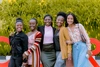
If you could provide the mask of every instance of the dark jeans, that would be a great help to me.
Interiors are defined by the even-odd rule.
[[[11,56],[10,60],[9,65],[8,67],[21,67],[22,63],[22,57],[17,57]]]

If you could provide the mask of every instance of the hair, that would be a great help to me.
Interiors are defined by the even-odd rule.
[[[52,20],[53,20],[52,16],[50,14],[46,14],[43,19],[45,19],[48,15],[51,19]]]
[[[21,18],[17,18],[16,21],[16,23],[19,22],[23,23],[23,20]]]
[[[50,14],[46,14],[43,19],[44,19],[49,16],[51,19],[52,20],[53,20],[52,16]],[[52,21],[51,23],[51,27],[53,25]]]
[[[33,18],[31,19],[30,18],[30,22],[32,20],[35,20],[37,25],[38,22],[37,19]]]
[[[64,12],[59,12],[57,15],[56,20],[58,16],[62,16],[64,19],[65,22],[66,20],[66,13]]]
[[[67,19],[68,16],[71,15],[73,16],[74,22],[72,23],[77,24],[79,23],[75,15],[76,14],[70,13],[68,14],[67,14],[65,26],[67,27],[68,26]]]

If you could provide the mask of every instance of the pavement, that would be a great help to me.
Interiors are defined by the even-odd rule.
[[[4,63],[8,60],[10,59],[10,57],[5,59],[0,60],[0,63]],[[100,60],[96,60],[99,65],[100,65]],[[89,67],[94,67],[90,64],[92,63],[90,63]]]

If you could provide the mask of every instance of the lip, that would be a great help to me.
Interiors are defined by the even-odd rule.
[[[16,29],[20,29],[22,28],[18,28]]]
[[[58,26],[62,24],[61,23],[57,23]]]
[[[71,22],[73,21],[69,21],[67,22]]]
[[[50,24],[50,22],[46,22],[46,24]]]
[[[21,31],[23,29],[21,28],[17,28],[17,31]]]
[[[32,26],[31,25],[30,29],[34,29],[36,27]]]
[[[30,28],[34,28],[36,26],[30,26]]]

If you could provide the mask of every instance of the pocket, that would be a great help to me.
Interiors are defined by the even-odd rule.
[[[73,49],[74,48],[78,49],[79,45],[80,44],[76,43],[73,45]]]

